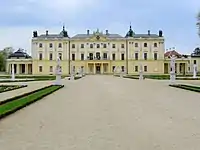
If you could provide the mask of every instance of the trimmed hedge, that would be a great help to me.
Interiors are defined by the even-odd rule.
[[[182,89],[193,91],[196,92],[200,92],[200,87],[198,86],[187,85],[181,84],[177,84],[173,85],[170,85],[168,86]]]
[[[39,81],[43,81],[56,80],[56,76],[16,76],[15,78],[17,79],[13,80],[9,79],[11,80],[0,80],[0,83],[17,82],[24,82]],[[30,79],[31,77],[31,80],[16,80],[19,79]],[[68,76],[61,76],[62,79]],[[0,77],[2,77],[1,75]],[[10,79],[10,76],[9,77]]]
[[[0,119],[1,119],[23,108],[35,102],[52,93],[64,87],[64,85],[51,85],[40,89],[38,89],[34,91],[17,96],[3,101],[0,101]]]
[[[144,75],[144,77],[149,79],[164,80],[170,80],[170,75]],[[200,78],[192,78],[192,75],[184,75],[186,76],[180,75],[176,75],[176,80],[200,80]]]
[[[0,93],[1,93],[14,90],[22,88],[27,87],[27,85],[0,85]]]

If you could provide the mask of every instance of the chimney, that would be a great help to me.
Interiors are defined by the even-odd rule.
[[[106,31],[106,35],[108,35],[109,34],[107,29]]]
[[[48,34],[48,30],[46,30],[46,37]]]
[[[163,35],[163,34],[162,30],[159,30],[159,37],[162,37]]]
[[[150,37],[150,30],[148,30],[148,34]]]
[[[87,35],[89,35],[90,34],[88,29],[87,31]]]
[[[33,37],[37,37],[38,35],[37,36],[37,31],[33,31]]]

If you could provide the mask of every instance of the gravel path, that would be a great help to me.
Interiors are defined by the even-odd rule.
[[[82,79],[74,81],[65,81],[65,87],[57,92],[1,121],[0,124],[0,149],[5,150],[200,150],[200,95],[197,93],[169,87],[167,86],[167,82],[161,82],[154,80],[141,81],[128,79],[123,79],[110,76],[88,76]]]
[[[0,83],[0,85],[28,85],[28,87],[18,89],[6,92],[0,93],[0,101],[6,100],[6,99],[10,98],[26,93],[33,91],[46,86],[51,84],[54,81],[35,81],[33,82],[16,82],[10,83],[12,82],[6,83]]]

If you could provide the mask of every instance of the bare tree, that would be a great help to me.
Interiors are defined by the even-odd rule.
[[[198,30],[198,34],[200,37],[200,11],[197,16],[197,25],[196,23]]]

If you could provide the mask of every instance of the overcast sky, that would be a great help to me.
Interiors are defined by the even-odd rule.
[[[33,30],[39,31],[39,34],[45,33],[45,30],[49,30],[49,33],[58,33],[62,30],[62,26],[64,23],[70,36],[80,33],[86,33],[87,28],[92,31],[98,29],[104,31],[108,29],[110,33],[118,33],[124,36],[129,29],[130,22],[135,33],[147,33],[147,31],[151,29],[151,33],[158,33],[158,30],[163,30],[166,42],[166,49],[175,46],[178,52],[190,54],[196,46],[200,46],[200,39],[197,35],[196,18],[197,13],[200,9],[200,0],[126,0],[1,0],[0,3],[0,49],[8,46],[12,46],[16,49],[20,47],[25,49],[30,52],[31,39]]]

